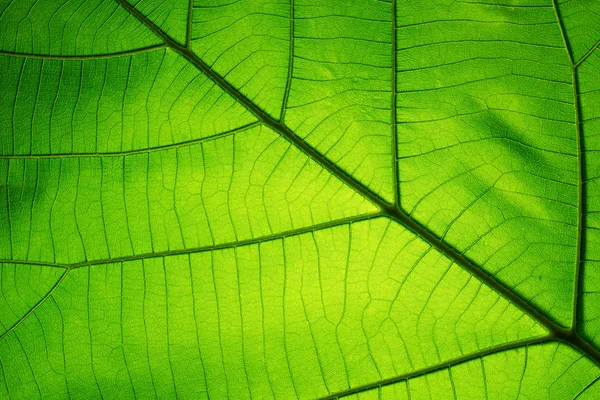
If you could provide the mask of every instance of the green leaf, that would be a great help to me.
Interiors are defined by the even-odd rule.
[[[107,398],[290,398],[421,399],[598,398],[600,391],[600,146],[600,2],[550,0],[456,1],[214,0],[21,0],[0,2],[0,350],[0,398],[20,399]]]

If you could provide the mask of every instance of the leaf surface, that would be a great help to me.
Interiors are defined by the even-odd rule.
[[[600,264],[600,124],[600,7],[596,3],[550,0],[397,2],[161,0],[52,2],[39,0],[0,3],[0,78],[3,83],[0,107],[0,398],[419,398],[596,398],[600,392],[600,277],[595,271]]]

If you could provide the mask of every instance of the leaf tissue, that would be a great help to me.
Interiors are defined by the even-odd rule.
[[[600,1],[587,0],[0,0],[0,399],[248,399],[599,399],[600,390]]]

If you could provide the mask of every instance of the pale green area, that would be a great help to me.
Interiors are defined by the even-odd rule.
[[[126,0],[132,5],[141,12],[151,21],[158,26],[168,35],[180,44],[185,45],[187,36],[188,8],[189,0]]]
[[[349,2],[330,0],[109,0],[0,0],[0,399],[256,398],[311,399],[362,387],[358,399],[594,399],[600,397],[600,356],[567,333],[558,342],[555,324],[572,328],[595,348],[600,348],[600,99],[600,3],[594,1],[510,0],[364,0]],[[390,379],[395,383],[371,390]]]
[[[569,41],[574,54],[575,61],[580,60],[590,49],[596,45],[600,36],[600,2],[593,0],[582,0],[578,1],[564,0],[559,0],[560,7],[564,23]]]
[[[108,157],[76,157],[41,159],[30,158],[0,160],[0,182],[6,185],[8,204],[0,215],[0,233],[10,241],[0,249],[0,258],[63,263],[70,263],[167,251],[174,251],[259,237],[305,227],[376,210],[371,204],[278,135],[266,128],[259,127],[214,140],[186,146],[131,155]]]
[[[64,271],[57,268],[50,268],[38,266],[11,264],[6,264],[2,263],[0,266],[0,336],[8,330],[36,304],[60,278]]]
[[[120,6],[116,1],[94,0],[1,0],[0,5],[0,51],[42,55],[78,55],[107,54],[128,51],[159,44],[162,42],[144,25]]]
[[[108,153],[153,148],[203,138],[228,131],[256,121],[254,116],[178,54],[170,50],[160,49],[137,55],[87,60],[45,60],[0,56],[0,77],[7,92],[0,98],[0,107],[14,112],[0,114],[0,128],[4,134],[0,139],[0,154],[43,154]]]
[[[192,30],[192,50],[219,74],[227,79],[235,88],[274,118],[279,118],[282,106],[288,73],[290,29],[290,3],[284,0],[241,0],[237,1],[223,0],[194,0],[194,8]]]
[[[294,17],[295,25],[294,67],[285,122],[301,137],[375,193],[391,203],[394,199],[391,110],[392,105],[391,82],[392,77],[391,68],[391,4],[384,2],[371,1],[357,2],[342,2],[335,0],[296,0]]]
[[[575,118],[570,66],[552,7],[493,7],[485,4],[456,2],[449,6],[431,3],[424,13],[410,13],[412,7],[404,3],[397,14],[405,16],[398,32],[398,163],[402,207],[419,221],[510,287],[546,311],[554,319],[565,326],[570,324],[577,235],[577,156]]]
[[[48,300],[35,311],[36,318],[29,318],[0,343],[0,358],[12,360],[3,370],[12,394],[17,398],[66,392],[76,398],[154,397],[167,398],[173,393],[192,398],[207,390],[212,398],[309,398],[407,372],[492,346],[543,334],[543,330],[521,312],[403,228],[388,219],[381,218],[256,244],[196,254],[152,258],[116,264],[105,264],[73,269]],[[48,352],[35,351],[40,346]],[[431,340],[420,340],[424,334]]]
[[[389,399],[402,400],[417,399],[421,400],[430,399],[440,400],[455,399],[498,399],[507,400],[526,399],[530,400],[554,399],[558,400],[571,399],[595,399],[598,392],[598,385],[580,391],[598,377],[598,368],[591,362],[567,346],[559,344],[545,344],[510,350],[487,356],[442,370],[362,393],[341,397],[345,400],[382,400]]]
[[[584,280],[583,315],[585,323],[582,328],[583,334],[596,344],[600,344],[600,310],[598,306],[600,299],[600,276],[598,272],[600,265],[600,134],[600,81],[597,77],[600,70],[600,58],[597,53],[593,53],[579,69],[581,90],[582,94],[581,98],[583,127],[586,137],[585,145],[586,151],[585,165],[588,180],[585,186],[587,198],[585,218],[587,229],[585,233]]]

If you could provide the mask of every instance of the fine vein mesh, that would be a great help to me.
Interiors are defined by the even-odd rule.
[[[290,49],[290,2],[283,0],[242,0],[234,2],[227,0],[207,1],[195,0],[193,11],[192,40],[191,49],[205,62],[243,94],[264,110],[268,114],[276,118],[280,116],[287,80]]]
[[[187,33],[189,0],[126,0],[132,5],[146,16],[150,21],[158,26],[164,32],[180,44],[186,45]]]
[[[236,248],[73,269],[49,299],[0,343],[0,358],[11,360],[4,367],[5,382],[22,397],[62,393],[84,398],[147,397],[193,396],[209,392],[211,398],[312,398],[431,365],[484,348],[541,335],[545,331],[522,312],[404,228],[389,219],[381,218]],[[46,351],[36,351],[41,345]]]
[[[370,0],[357,2],[294,0],[294,63],[287,110],[284,122],[299,136],[318,151],[351,175],[355,180],[390,203],[394,200],[392,164],[392,114],[391,110],[392,92],[391,86],[392,72],[392,38],[391,3]]]
[[[102,59],[80,60],[47,60],[5,56],[0,56],[0,76],[7,91],[0,99],[0,108],[14,110],[0,115],[0,128],[4,134],[0,139],[0,155],[29,155],[88,153],[115,153],[165,146],[208,137],[235,129],[255,121],[255,117],[212,81],[187,62],[183,57],[171,50],[155,50],[140,54]]]
[[[378,400],[393,399],[402,400],[431,398],[436,399],[532,399],[564,399],[593,400],[599,393],[600,385],[594,383],[599,373],[598,367],[589,360],[566,345],[551,343],[510,350],[487,356],[421,376],[359,394],[339,397],[344,400]]]
[[[80,55],[106,54],[124,52],[159,44],[160,40],[138,20],[124,9],[115,1],[93,0],[14,0],[0,2],[0,51],[45,55],[61,55],[65,56]]]
[[[399,4],[398,16],[397,111],[400,190],[402,208],[433,232],[563,326],[568,326],[571,321],[577,238],[578,189],[577,136],[570,64],[553,8],[541,5],[514,8],[474,2],[455,2],[448,4],[424,2],[418,3]]]
[[[0,318],[0,398],[82,397],[315,398],[359,387],[359,398],[596,398],[599,387],[598,355],[587,347],[588,358],[556,338],[510,301],[531,303],[543,314],[530,313],[544,323],[545,316],[566,327],[577,316],[577,332],[598,346],[599,236],[597,141],[598,98],[597,5],[593,2],[535,0],[508,4],[491,1],[367,1],[356,3],[305,0],[279,1],[164,0],[37,2],[26,0],[0,4],[0,78],[9,86],[0,97]],[[379,210],[359,194],[369,190],[376,205],[394,201],[393,160],[397,162],[403,212],[442,239],[445,256],[398,224],[398,211]],[[459,266],[462,254],[492,275],[491,289]],[[288,140],[279,120],[321,154],[305,154]],[[425,369],[433,372],[377,390],[365,389]],[[579,257],[582,261],[578,292],[573,292]],[[245,109],[249,99],[265,126]],[[515,292],[502,298],[502,283]],[[580,66],[573,74],[570,61]]]
[[[0,159],[0,181],[5,188],[7,202],[0,210],[0,229],[6,245],[0,247],[0,258],[70,264],[80,262],[187,249],[254,238],[375,211],[374,206],[274,132],[266,128],[255,128],[197,144],[157,151],[114,157],[77,157]]]

